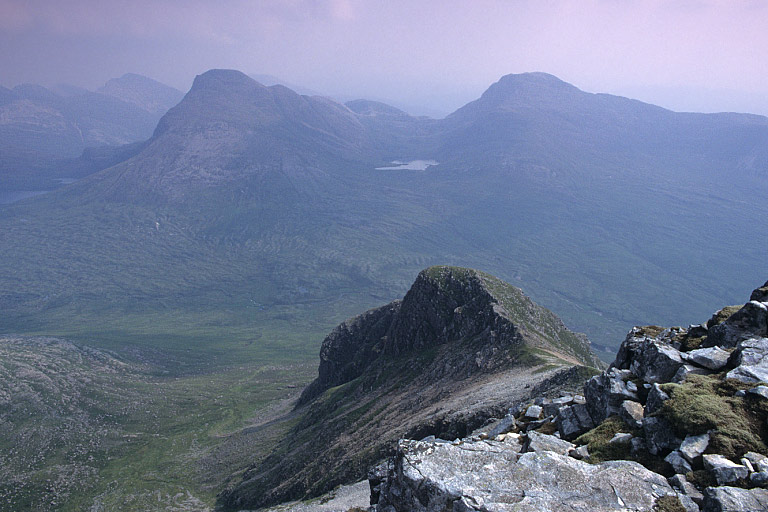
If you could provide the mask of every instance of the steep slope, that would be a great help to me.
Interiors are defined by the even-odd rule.
[[[578,375],[578,371],[564,369],[579,365],[598,365],[584,337],[570,332],[553,313],[533,303],[519,290],[483,272],[454,267],[432,267],[421,272],[404,299],[367,312],[338,326],[322,343],[319,377],[305,389],[299,402],[295,427],[269,457],[245,474],[242,482],[222,495],[221,504],[229,508],[253,508],[277,502],[320,494],[340,484],[364,477],[369,466],[391,451],[400,437],[436,435],[448,440],[462,436],[524,397],[536,386],[541,393]]]

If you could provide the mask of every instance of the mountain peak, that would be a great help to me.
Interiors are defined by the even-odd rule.
[[[472,373],[494,365],[518,364],[514,355],[509,362],[496,354],[495,348],[503,348],[515,354],[525,347],[541,349],[557,358],[589,365],[599,365],[584,336],[569,331],[552,312],[534,303],[519,289],[491,275],[473,269],[447,266],[434,266],[421,271],[403,299],[368,311],[341,324],[326,337],[321,350],[319,376],[303,393],[300,404],[307,402],[330,387],[352,380],[361,374],[367,366],[408,354],[414,354],[464,340],[473,346],[471,361],[454,362],[453,368],[459,372]],[[488,360],[480,363],[480,353],[486,354]]]
[[[220,86],[226,86],[230,87],[237,86],[246,86],[253,87],[254,85],[263,86],[247,75],[237,70],[229,69],[211,69],[195,77],[191,91],[205,87]]]
[[[524,106],[551,106],[560,105],[564,102],[570,101],[579,94],[584,94],[576,87],[561,80],[553,75],[541,72],[511,74],[503,76],[500,80],[490,86],[477,102],[490,107],[501,109],[514,109]]]

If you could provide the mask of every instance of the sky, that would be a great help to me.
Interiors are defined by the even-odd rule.
[[[186,92],[196,75],[212,68],[235,68],[249,74],[265,74],[344,100],[361,97],[386,101],[416,114],[444,115],[474,99],[504,74],[537,71],[548,72],[589,92],[604,92],[631,97],[680,111],[735,111],[768,114],[768,1],[758,0],[229,0],[0,0],[0,84],[9,88],[21,83],[72,84],[95,90],[109,79],[130,72],[143,74]]]

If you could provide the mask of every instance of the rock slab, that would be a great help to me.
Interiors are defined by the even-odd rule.
[[[620,461],[591,464],[549,451],[530,452],[520,455],[502,442],[482,441],[453,444],[439,444],[416,441],[401,441],[396,456],[389,462],[388,473],[379,484],[377,511],[384,512],[502,511],[535,512],[543,511],[604,512],[620,510],[652,511],[658,498],[676,493],[663,477],[634,462]]]

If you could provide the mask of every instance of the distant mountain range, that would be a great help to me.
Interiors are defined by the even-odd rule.
[[[414,117],[384,104],[362,100],[344,105],[325,98],[300,95],[281,85],[266,87],[238,71],[212,70],[197,77],[189,93],[161,118],[148,141],[99,161],[114,165],[51,194],[0,209],[0,305],[6,313],[0,321],[0,332],[43,332],[90,337],[118,345],[164,342],[168,350],[183,351],[185,343],[216,338],[219,355],[283,354],[288,345],[304,358],[314,354],[318,337],[349,314],[402,295],[418,270],[428,265],[448,263],[485,269],[518,285],[610,353],[630,325],[654,321],[664,325],[697,320],[724,302],[733,302],[764,276],[768,239],[764,195],[768,187],[768,118],[743,114],[681,114],[621,97],[586,93],[548,74],[506,75],[479,98],[442,120]],[[104,88],[146,108],[154,102],[138,99],[131,78]],[[415,158],[438,162],[424,171],[375,169]],[[5,105],[19,104],[19,91],[4,91]],[[30,97],[52,99],[40,90]]]
[[[101,146],[117,146],[146,140],[151,136],[159,120],[166,111],[181,100],[183,93],[146,77],[134,74],[128,74],[111,80],[96,92],[64,85],[49,89],[38,85],[26,84],[10,89],[0,87],[0,187],[6,190],[52,188],[62,160],[79,157],[85,148]]]

